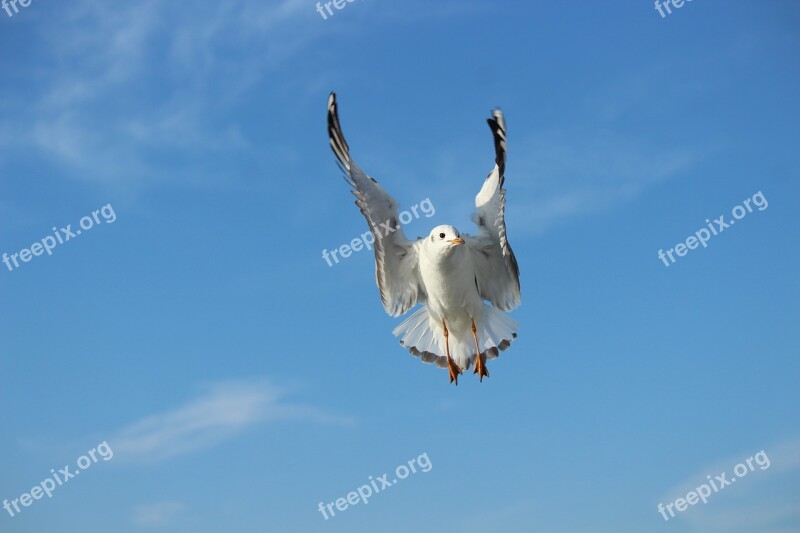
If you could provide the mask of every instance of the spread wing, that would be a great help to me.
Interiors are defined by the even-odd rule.
[[[352,186],[357,205],[366,219],[374,239],[374,248],[376,264],[376,279],[382,302],[387,313],[396,317],[406,312],[418,302],[423,303],[427,300],[419,272],[419,244],[407,239],[398,221],[398,210],[396,201],[372,178],[366,175],[350,157],[348,145],[341,130],[338,115],[336,96],[332,91],[328,101],[328,131],[331,148],[345,176],[346,181]]]
[[[518,306],[520,302],[519,268],[514,254],[508,242],[504,218],[505,202],[504,175],[506,156],[506,128],[504,118],[500,110],[495,110],[487,121],[493,134],[496,156],[494,169],[490,172],[476,198],[476,211],[473,215],[473,221],[479,226],[477,235],[464,237],[473,253],[473,258],[476,269],[476,281],[481,297],[487,300],[500,310],[508,311]]]

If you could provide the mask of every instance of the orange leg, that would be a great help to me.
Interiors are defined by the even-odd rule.
[[[442,320],[443,332],[445,338],[446,350],[446,354],[448,365],[449,375],[451,384],[454,380],[457,387],[458,381],[458,375],[462,373],[461,369],[456,365],[454,361],[451,357],[449,347],[449,333],[446,325],[444,319]]]
[[[479,374],[479,379],[482,383],[482,379],[484,376],[489,377],[489,373],[485,363],[484,357],[481,355],[481,351],[479,346],[479,342],[477,336],[477,331],[474,319],[472,319],[472,332],[475,342],[476,349],[477,355],[473,374]]]

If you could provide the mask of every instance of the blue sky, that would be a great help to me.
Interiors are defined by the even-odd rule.
[[[800,369],[797,205],[799,199],[800,6],[790,1],[692,1],[663,19],[650,1],[581,3],[357,0],[324,21],[310,0],[269,2],[35,1],[10,18],[0,10],[0,253],[13,254],[110,204],[115,216],[10,271],[0,263],[0,499],[13,500],[104,441],[115,453],[13,517],[0,509],[0,531],[18,533],[66,530],[93,532],[341,531],[545,531],[549,532],[734,531],[788,532],[800,529]],[[338,93],[342,123],[355,159],[407,208],[429,197],[437,212],[407,226],[413,236],[445,222],[469,232],[473,199],[492,164],[493,150],[485,118],[499,105],[508,119],[507,218],[509,236],[520,263],[523,305],[512,315],[522,325],[513,347],[490,365],[491,379],[448,385],[446,371],[420,363],[398,345],[374,284],[372,255],[364,250],[329,268],[320,255],[367,231],[327,147],[324,106],[331,89]],[[656,506],[666,504],[764,449],[771,464],[665,523]],[[317,509],[423,453],[433,466],[326,521]],[[760,191],[769,202],[667,268],[657,256]]]

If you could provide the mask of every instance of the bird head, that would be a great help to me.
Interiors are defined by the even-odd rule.
[[[456,228],[448,225],[441,225],[434,228],[430,233],[426,243],[427,247],[441,256],[449,256],[457,252],[463,251],[465,242]]]

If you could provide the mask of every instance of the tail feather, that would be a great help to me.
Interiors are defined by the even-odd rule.
[[[440,367],[447,368],[445,342],[441,325],[430,317],[427,307],[423,306],[393,330],[394,335],[400,337],[400,343],[408,349],[413,356],[420,357],[423,362],[435,364]],[[515,338],[518,325],[511,317],[491,306],[484,305],[482,318],[476,325],[481,352],[488,360],[498,357],[500,351],[507,349]],[[476,352],[471,330],[464,331],[452,331],[449,340],[451,355],[460,368],[467,369],[475,362]]]
[[[489,335],[485,344],[487,359],[493,359],[499,356],[499,352],[508,348],[517,335],[515,331],[518,327],[517,323],[507,315],[493,308],[486,306],[493,311],[484,315],[490,327],[486,328]]]
[[[409,334],[406,342],[411,346],[424,345],[430,344],[432,338],[433,338],[425,320],[420,320],[419,322]]]
[[[402,336],[400,342],[403,345],[416,357],[420,357],[423,362],[435,364],[440,367],[447,367],[446,357],[437,355],[439,350],[434,333],[430,326],[431,321],[427,309],[427,307],[423,306],[393,330],[394,336]]]

